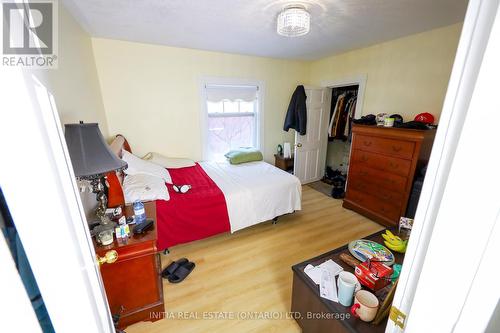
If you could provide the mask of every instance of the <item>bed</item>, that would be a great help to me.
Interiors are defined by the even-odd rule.
[[[164,250],[175,245],[189,242],[209,237],[224,232],[229,232],[233,233],[245,228],[258,224],[301,209],[301,185],[298,178],[265,162],[260,161],[246,163],[238,165],[232,165],[227,162],[198,162],[195,166],[175,169],[168,169],[174,184],[189,184],[193,187],[188,193],[182,194],[174,191],[171,184],[166,184],[170,195],[170,201],[156,200],[158,241],[157,250]],[[119,155],[122,149],[131,152],[130,146],[123,136],[118,136],[111,145],[112,150]]]

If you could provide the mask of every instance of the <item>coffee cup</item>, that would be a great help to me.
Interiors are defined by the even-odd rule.
[[[362,320],[363,321],[368,322],[372,321],[375,317],[377,313],[379,305],[379,301],[376,296],[372,293],[365,290],[361,290],[356,293],[354,299],[354,304],[351,308],[352,315]]]
[[[338,287],[338,297],[339,303],[345,306],[351,306],[354,294],[356,291],[360,290],[361,286],[358,280],[355,275],[349,272],[344,271],[339,274],[337,283]]]

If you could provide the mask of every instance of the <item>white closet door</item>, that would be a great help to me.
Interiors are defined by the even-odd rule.
[[[296,132],[295,137],[295,146],[294,151],[295,155],[294,166],[294,173],[300,180],[302,184],[305,184],[319,180],[323,177],[325,170],[327,142],[328,119],[330,108],[330,98],[329,89],[325,88],[305,87],[305,90],[307,98],[306,102],[307,112],[307,122],[306,135],[303,136]]]
[[[92,241],[83,209],[55,103],[55,99],[43,83],[26,71],[12,69],[0,75],[0,91],[8,92],[0,97],[0,110],[9,110],[1,114],[4,118],[0,122],[0,142],[9,144],[0,144],[0,155],[9,158],[0,166],[0,184],[20,238],[22,242],[52,323],[56,332],[89,332],[110,333],[115,331],[95,257]],[[4,330],[0,323],[0,332],[15,332],[11,330]],[[0,280],[3,284],[3,271],[0,267]],[[26,332],[37,331],[20,329],[16,332]]]

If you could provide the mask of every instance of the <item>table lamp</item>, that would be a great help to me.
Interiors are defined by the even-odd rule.
[[[104,190],[104,178],[107,173],[113,171],[120,171],[127,168],[127,163],[118,158],[110,149],[108,144],[105,141],[100,131],[97,123],[84,123],[81,121],[77,124],[65,124],[65,138],[75,175],[78,180],[85,180],[89,181],[92,188],[92,192],[96,194],[97,200],[99,203],[95,213],[101,220],[102,225],[106,223],[105,213],[107,206],[107,199]]]

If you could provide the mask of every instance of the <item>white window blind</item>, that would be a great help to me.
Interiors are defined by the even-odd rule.
[[[242,86],[230,85],[207,85],[206,88],[207,101],[214,102],[214,103],[223,101],[224,100],[235,101],[239,100],[248,102],[252,102],[257,99],[258,86],[248,86],[240,85]]]
[[[206,85],[206,110],[208,118],[206,144],[207,148],[206,157],[210,160],[225,160],[224,156],[228,151],[242,147],[259,147],[258,136],[259,131],[258,124],[258,86],[254,85],[226,85],[218,84],[216,85]]]

